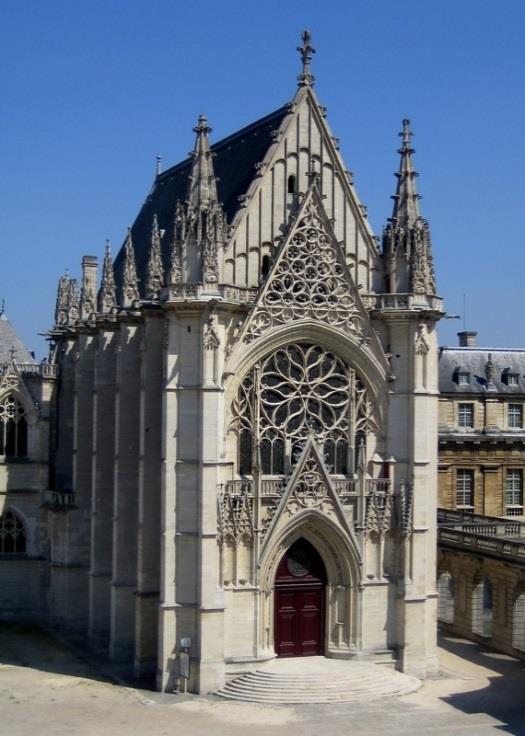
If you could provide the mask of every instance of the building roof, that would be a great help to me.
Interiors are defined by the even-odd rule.
[[[525,350],[469,347],[442,347],[439,353],[439,389],[441,393],[475,394],[489,392],[511,395],[525,393]],[[458,373],[468,373],[468,384],[459,384]],[[517,385],[509,385],[508,380],[509,373],[517,376]],[[488,373],[492,380],[488,380],[487,373],[487,365],[489,361],[493,364]]]
[[[14,357],[17,364],[26,364],[35,362],[30,353],[17,335],[13,327],[7,318],[3,309],[0,313],[0,365],[11,362],[12,350],[14,348]]]
[[[286,105],[213,145],[210,149],[214,155],[213,166],[217,180],[218,197],[224,209],[227,221],[231,222],[240,205],[239,199],[247,190],[256,173],[255,165],[262,161],[273,141],[272,135],[279,127],[289,111]],[[157,215],[160,231],[166,231],[167,237],[162,237],[162,256],[164,267],[168,267],[170,258],[170,245],[176,201],[186,201],[188,190],[188,177],[191,171],[192,158],[189,157],[156,177],[152,190],[146,199],[131,229],[140,292],[143,296],[147,277],[147,268],[153,218]],[[114,264],[116,282],[119,287],[122,279],[124,261],[124,245],[116,256]]]

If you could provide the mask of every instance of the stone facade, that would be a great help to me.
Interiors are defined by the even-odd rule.
[[[313,87],[310,38],[304,33],[299,88],[291,103],[210,148],[207,118],[200,116],[192,158],[159,174],[113,265],[108,248],[97,293],[96,257],[84,257],[81,288],[67,276],[60,278],[52,340],[52,363],[61,374],[55,392],[56,428],[51,450],[56,506],[49,520],[50,561],[47,602],[51,622],[83,632],[114,659],[133,663],[136,675],[156,672],[158,688],[173,689],[179,682],[182,640],[190,655],[189,690],[204,693],[220,688],[229,672],[275,657],[277,637],[284,636],[273,593],[277,567],[296,542],[314,547],[325,568],[322,597],[317,611],[319,648],[328,657],[394,661],[399,669],[422,677],[436,670],[436,637],[437,349],[435,325],[443,311],[436,291],[428,223],[420,216],[408,120],[404,120],[394,209],[379,248]],[[304,560],[294,562],[294,576],[301,577]],[[300,623],[306,611],[293,609]]]
[[[460,333],[461,346],[457,348],[441,348],[439,360],[440,399],[439,404],[439,505],[445,508],[471,510],[476,513],[494,516],[523,516],[523,483],[525,468],[525,431],[524,416],[525,394],[525,352],[521,350],[479,348],[475,346],[475,333]]]

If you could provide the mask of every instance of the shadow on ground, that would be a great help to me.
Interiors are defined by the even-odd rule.
[[[120,664],[112,662],[103,654],[98,654],[87,647],[85,638],[70,636],[66,639],[58,633],[49,632],[33,624],[11,623],[0,623],[0,664],[26,667],[46,672],[109,683],[115,681],[123,685],[147,690],[154,689],[154,678],[139,680],[133,677],[128,664]]]
[[[525,662],[464,639],[446,635],[439,638],[439,645],[443,650],[463,659],[471,665],[492,671],[486,674],[489,685],[467,692],[461,692],[440,698],[446,703],[466,714],[485,714],[503,723],[496,728],[505,733],[521,736],[525,734]],[[473,680],[484,676],[480,673],[476,676],[473,668]]]

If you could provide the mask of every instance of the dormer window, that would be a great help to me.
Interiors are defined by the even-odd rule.
[[[464,371],[458,371],[457,376],[457,381],[458,385],[463,386],[469,385],[470,381],[470,375],[468,372]]]
[[[511,369],[507,367],[502,373],[502,381],[508,386],[519,386],[519,374]]]

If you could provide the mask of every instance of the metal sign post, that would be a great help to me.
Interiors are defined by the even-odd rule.
[[[191,647],[191,637],[183,637],[180,641],[179,664],[179,676],[183,682],[183,693],[187,693],[187,683],[190,676],[190,656],[189,651]]]

